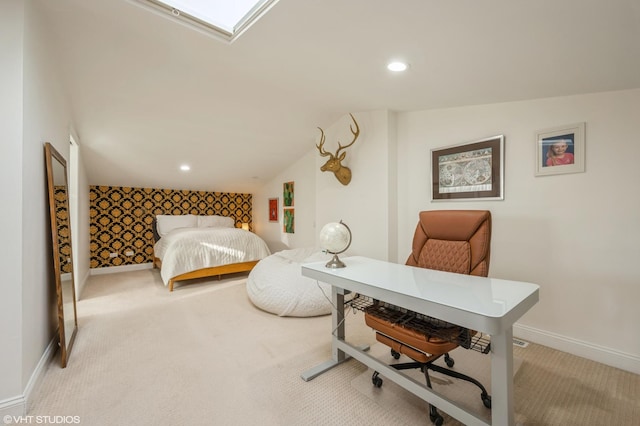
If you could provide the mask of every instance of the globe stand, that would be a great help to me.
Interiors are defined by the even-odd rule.
[[[327,252],[333,254],[333,258],[328,262],[324,265],[328,268],[333,268],[333,269],[346,267],[346,266],[338,257],[337,253],[335,253]]]
[[[324,226],[320,233],[320,242],[326,253],[333,254],[333,258],[328,262],[326,263],[325,267],[333,269],[343,268],[347,266],[338,258],[338,254],[345,252],[350,246],[352,238],[351,230],[341,219],[339,223],[330,223]],[[336,237],[336,230],[340,230],[342,227],[342,231],[346,231],[342,239]]]

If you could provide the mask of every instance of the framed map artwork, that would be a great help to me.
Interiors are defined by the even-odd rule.
[[[431,150],[432,172],[432,201],[465,200],[481,199],[486,200],[504,200],[504,136],[500,135],[468,143]]]

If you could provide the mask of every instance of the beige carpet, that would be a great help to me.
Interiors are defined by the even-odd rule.
[[[424,420],[425,412],[425,405],[424,401],[389,380],[384,379],[382,388],[373,387],[371,377],[374,370],[368,370],[352,381],[352,386],[361,393],[388,410],[396,410],[407,423],[412,424]],[[476,413],[490,423],[491,410],[483,406],[479,388],[472,384],[452,378],[437,372],[430,371],[430,376],[433,388],[442,395]],[[491,361],[490,356],[459,348],[450,353],[455,362],[455,370],[461,373],[469,375],[482,383],[491,395]],[[378,359],[387,360],[391,363],[411,362],[410,358],[402,357],[397,361],[393,360],[388,347],[379,343],[371,345],[370,354]],[[424,384],[424,374],[418,369],[413,370],[405,370],[405,374]],[[514,378],[522,364],[522,359],[514,358]],[[447,425],[456,425],[460,423],[441,412]],[[527,424],[524,416],[517,414],[515,419],[518,425]],[[444,361],[436,361],[438,365],[445,366]]]
[[[179,286],[170,294],[162,284],[157,271],[146,270],[110,275],[91,276],[78,308],[80,327],[67,369],[59,369],[59,355],[48,365],[43,378],[34,392],[28,415],[79,416],[82,425],[395,425],[428,424],[427,405],[387,380],[381,389],[373,389],[370,382],[371,372],[357,361],[351,360],[306,383],[299,377],[302,372],[328,359],[330,354],[330,317],[304,318],[282,318],[257,310],[246,297],[245,276],[241,274],[220,281],[205,279],[193,284]],[[515,378],[517,419],[528,425],[635,425],[640,417],[640,377],[573,356],[532,344],[526,349],[515,348],[516,357],[524,361]],[[354,344],[374,344],[373,334],[363,323],[361,315],[348,313],[347,318],[347,337]],[[461,368],[467,354],[460,354],[455,368]],[[447,425],[459,424],[447,418]],[[473,400],[477,392],[471,390]]]

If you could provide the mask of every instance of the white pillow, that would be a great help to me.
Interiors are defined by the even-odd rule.
[[[209,216],[197,216],[197,227],[220,227],[231,228],[235,227],[235,222],[234,218],[215,215]]]
[[[171,231],[178,228],[192,228],[197,227],[197,216],[193,215],[156,215],[157,223],[157,228],[158,234],[162,237]]]

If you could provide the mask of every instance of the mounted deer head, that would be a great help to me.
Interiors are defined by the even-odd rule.
[[[353,136],[352,142],[347,145],[343,146],[338,142],[339,146],[335,154],[325,151],[323,147],[325,142],[325,138],[324,131],[318,127],[321,132],[321,138],[320,142],[317,146],[321,156],[328,156],[330,157],[324,165],[319,169],[324,172],[327,171],[333,172],[339,182],[346,186],[351,182],[351,170],[347,167],[342,165],[341,162],[346,156],[346,152],[341,152],[342,150],[347,148],[354,144],[359,135],[359,127],[355,119],[351,113],[350,115],[355,125],[355,131],[352,124],[350,125],[350,129]]]

